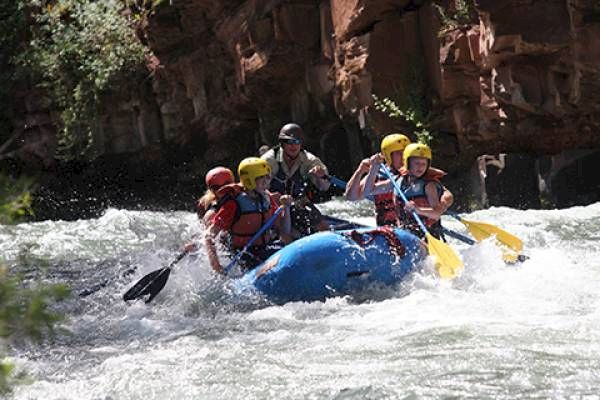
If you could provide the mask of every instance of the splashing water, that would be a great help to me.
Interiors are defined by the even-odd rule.
[[[467,218],[493,223],[523,239],[529,261],[509,267],[502,262],[501,253],[490,240],[471,247],[452,241],[467,265],[463,275],[452,282],[438,281],[429,271],[414,274],[397,287],[379,289],[370,296],[336,298],[321,302],[272,305],[260,298],[236,298],[227,281],[211,273],[203,249],[179,262],[161,294],[150,304],[123,304],[121,293],[144,275],[169,263],[192,235],[201,233],[195,215],[180,212],[164,213],[109,210],[100,219],[66,222],[60,220],[0,227],[0,252],[10,267],[49,282],[67,281],[74,293],[101,281],[109,281],[105,288],[85,298],[74,296],[59,307],[66,315],[65,331],[43,346],[22,344],[14,349],[13,361],[31,377],[32,383],[15,387],[14,399],[204,399],[325,398],[346,399],[424,397],[498,398],[533,397],[549,398],[595,396],[600,392],[600,334],[596,328],[600,313],[600,203],[584,207],[547,211],[519,211],[501,207],[474,213]],[[369,224],[372,205],[335,200],[321,206],[324,213]],[[460,223],[445,219],[445,226],[465,233]]]

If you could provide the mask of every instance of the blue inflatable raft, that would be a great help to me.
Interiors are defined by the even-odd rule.
[[[263,263],[245,274],[235,285],[240,289],[252,288],[263,294],[270,300],[280,304],[291,301],[312,301],[357,292],[374,283],[392,285],[399,282],[426,257],[426,251],[417,237],[403,230],[388,228],[363,228],[353,230],[320,232],[295,241],[273,255]]]

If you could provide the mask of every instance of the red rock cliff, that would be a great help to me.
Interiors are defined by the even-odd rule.
[[[218,158],[231,153],[229,137],[241,142],[247,152],[263,142],[270,142],[281,123],[291,119],[305,125],[315,141],[329,135],[350,137],[350,148],[359,144],[356,135],[362,133],[369,136],[369,127],[381,134],[394,125],[372,109],[372,94],[389,98],[409,90],[416,66],[433,102],[438,130],[456,137],[456,145],[451,151],[471,155],[498,151],[556,153],[566,149],[599,145],[598,83],[600,75],[599,12],[593,1],[550,0],[545,2],[497,1],[478,1],[480,24],[451,31],[439,37],[440,23],[430,2],[345,0],[317,1],[255,1],[178,1],[159,9],[149,22],[146,32],[149,45],[160,61],[155,86],[167,135],[205,135],[214,150],[210,156]]]
[[[480,0],[478,4],[480,24],[467,30],[455,31],[444,37],[440,53],[441,83],[438,89],[442,103],[441,112],[445,119],[443,126],[457,135],[462,149],[472,148],[479,153],[504,151],[509,152],[554,153],[580,147],[596,147],[600,145],[599,125],[600,121],[600,43],[597,39],[600,33],[600,9],[597,2],[581,0],[552,0],[536,2]]]
[[[405,0],[176,0],[158,7],[142,29],[142,37],[154,54],[151,90],[130,94],[128,101],[117,101],[107,120],[112,124],[101,151],[112,153],[151,147],[157,142],[200,143],[197,155],[209,165],[250,155],[263,143],[272,144],[280,125],[291,120],[301,124],[309,134],[308,147],[334,166],[334,172],[348,173],[359,160],[378,146],[378,136],[397,129],[408,130],[411,125],[374,111],[372,95],[394,99],[413,94],[425,97],[433,116],[431,129],[438,134],[433,148],[442,167],[461,168],[472,163],[477,155],[501,152],[555,154],[571,149],[600,146],[600,8],[595,0],[553,0],[524,2],[516,0],[478,0],[474,12],[480,22],[447,31],[431,1]],[[440,2],[446,10],[456,8],[454,0]]]

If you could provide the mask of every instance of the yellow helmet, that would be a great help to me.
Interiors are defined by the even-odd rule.
[[[263,176],[271,174],[271,168],[269,164],[266,160],[260,158],[254,157],[249,157],[241,161],[238,167],[238,172],[241,182],[245,189],[250,190],[254,190],[256,187],[256,179]]]
[[[384,156],[386,163],[391,166],[392,162],[392,158],[391,154],[395,151],[402,151],[411,143],[409,138],[402,134],[390,134],[383,138],[381,145],[381,151]]]
[[[412,143],[407,146],[404,150],[403,155],[404,168],[408,168],[408,161],[410,157],[420,157],[427,158],[431,164],[432,156],[432,152],[429,146],[425,144],[419,143]]]

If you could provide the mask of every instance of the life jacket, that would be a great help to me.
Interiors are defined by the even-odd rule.
[[[222,204],[226,201],[235,201],[237,206],[234,221],[230,228],[229,232],[231,237],[230,242],[230,246],[235,249],[243,248],[255,234],[273,214],[271,210],[271,194],[267,192],[267,195],[256,198],[250,197],[248,193],[244,191],[240,183],[227,185],[219,190],[219,193],[224,195],[220,204]],[[271,236],[268,230],[252,244],[256,247],[266,245],[270,240]]]
[[[408,200],[413,202],[420,207],[431,207],[428,201],[425,189],[426,185],[431,182],[435,183],[438,194],[438,198],[441,198],[443,191],[443,187],[436,175],[432,174],[430,175],[434,179],[426,179],[427,173],[422,177],[416,179],[409,184],[407,179],[408,173],[404,168],[400,173],[401,177],[399,183],[402,190]],[[397,224],[401,227],[406,227],[415,231],[420,231],[417,223],[412,214],[404,210],[404,201],[400,198],[395,196]],[[434,226],[441,226],[440,221],[422,216],[420,217],[426,227],[430,228]]]
[[[312,201],[314,195],[312,182],[308,178],[303,176],[300,172],[300,166],[291,177],[288,177],[283,170],[283,161],[278,161],[278,171],[272,178],[269,190],[272,192],[278,192],[278,193],[291,195],[295,199],[305,194]],[[275,156],[277,160],[281,151],[281,147],[277,147],[275,151]],[[301,150],[301,152],[305,152],[305,150]]]
[[[394,192],[393,191],[381,194],[374,196],[374,201],[376,217],[376,222],[377,226],[392,225],[396,225],[396,213],[394,201]],[[378,182],[387,180],[387,177],[379,173],[375,181]],[[398,175],[393,174],[395,178]],[[392,169],[392,173],[394,172]]]

